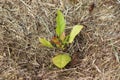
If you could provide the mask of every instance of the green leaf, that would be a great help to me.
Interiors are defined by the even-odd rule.
[[[64,40],[63,43],[63,49],[65,45],[66,46],[68,43],[69,35],[67,35]]]
[[[44,38],[39,38],[40,43],[45,46],[51,48],[53,48],[52,44]]]
[[[72,43],[77,34],[80,32],[83,27],[82,25],[75,25],[72,30],[70,34],[69,41],[69,43]]]
[[[71,56],[70,58],[69,54],[60,54],[52,58],[53,64],[54,64],[59,68],[64,68],[71,60]]]
[[[66,23],[65,24],[64,16],[60,10],[57,11],[56,24],[56,33],[59,38],[60,36],[64,31]]]

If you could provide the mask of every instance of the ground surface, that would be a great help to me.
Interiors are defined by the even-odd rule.
[[[8,0],[0,0],[0,80],[120,80],[120,4],[119,0],[62,0]],[[45,37],[49,39],[54,35],[56,11],[57,9],[61,9],[64,14],[67,23],[66,30],[68,34],[73,25],[80,24],[84,25],[84,28],[80,34],[76,38],[73,44],[71,44],[65,52],[69,52],[72,57],[72,62],[65,68],[61,70],[55,67],[51,62],[51,57],[53,57],[57,51],[43,47],[39,42],[38,37]]]

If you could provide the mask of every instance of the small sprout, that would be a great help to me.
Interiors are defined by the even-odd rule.
[[[72,30],[71,29],[70,35],[65,35],[65,28],[66,22],[65,24],[64,16],[60,10],[57,11],[56,24],[56,36],[53,37],[50,42],[45,39],[46,38],[41,38],[39,39],[40,43],[47,47],[52,48],[56,47],[61,49],[64,50],[66,46],[67,44],[68,46],[68,44],[73,42],[77,34],[80,34],[78,33],[82,30],[83,26],[81,25],[75,25]],[[59,68],[64,68],[71,60],[71,59],[70,55],[66,54],[58,54],[58,55],[52,58],[53,64],[54,64]],[[53,46],[54,45],[56,46]]]

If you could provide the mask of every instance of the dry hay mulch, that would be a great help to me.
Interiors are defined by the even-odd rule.
[[[119,0],[63,0],[10,0],[0,0],[0,80],[120,80],[120,4]],[[59,8],[64,13],[67,24],[66,32],[69,32],[73,25],[80,24],[84,25],[84,28],[80,34],[76,38],[73,44],[70,45],[66,51],[70,53],[72,57],[72,62],[65,68],[61,70],[57,68],[51,63],[51,57],[55,56],[56,50],[49,49],[41,46],[39,42],[38,37],[45,37],[49,39],[54,35],[56,11]]]

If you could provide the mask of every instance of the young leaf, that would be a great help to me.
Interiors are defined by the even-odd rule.
[[[69,54],[60,54],[52,58],[53,64],[54,64],[59,68],[64,68],[71,60],[71,56],[70,58]]]
[[[61,45],[61,44],[58,38],[56,37],[54,37],[50,40],[58,47],[62,46]]]
[[[52,44],[44,38],[39,38],[40,43],[45,46],[51,48],[53,48]]]
[[[62,46],[63,50],[64,48],[68,43],[69,36],[66,36],[63,42],[61,43],[63,44]]]
[[[83,27],[82,25],[75,25],[72,30],[70,34],[69,41],[69,43],[72,43],[77,34],[80,32]]]
[[[65,32],[63,32],[60,36],[60,40],[63,42],[65,38]]]
[[[66,23],[65,24],[64,16],[60,10],[57,11],[56,24],[57,22],[56,27],[56,33],[59,38],[60,36],[64,31]]]

